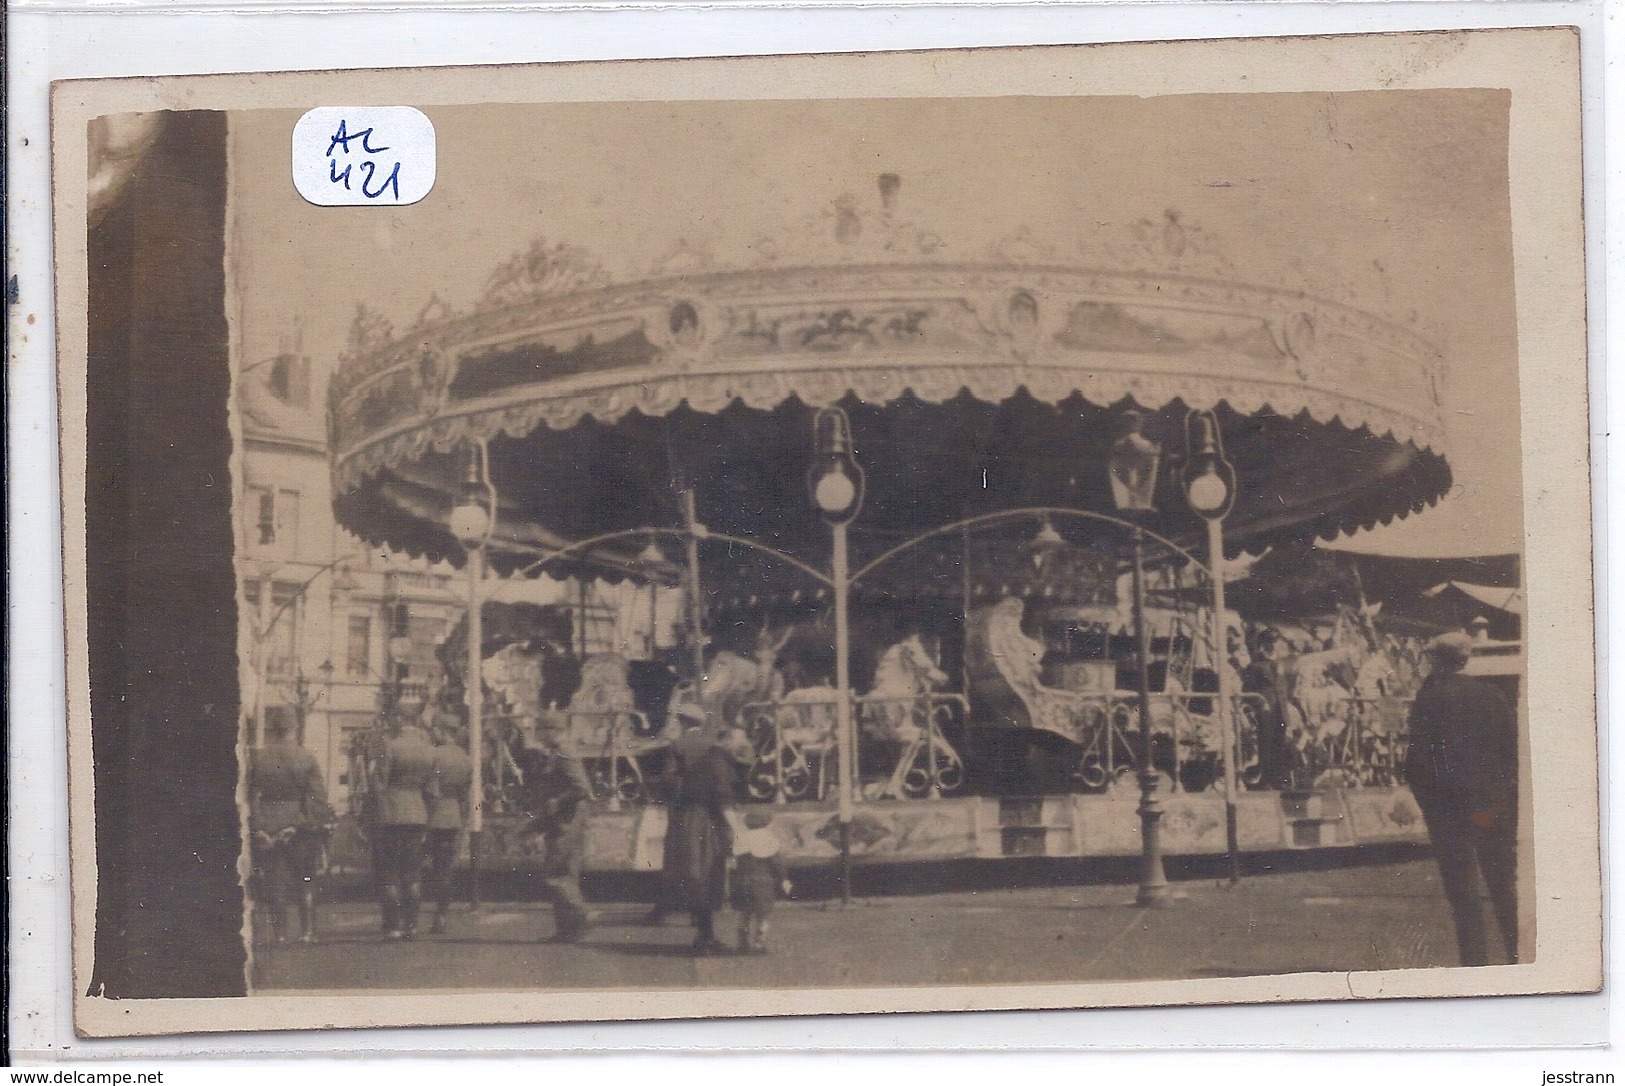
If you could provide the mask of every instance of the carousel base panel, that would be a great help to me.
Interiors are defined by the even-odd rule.
[[[862,803],[855,808],[851,833],[854,861],[862,863],[901,863],[983,858],[1121,856],[1141,851],[1137,790],[1125,787],[1106,794],[955,798]],[[1421,813],[1406,787],[1299,793],[1249,792],[1237,797],[1238,844],[1245,853],[1427,841]],[[659,871],[666,825],[666,809],[654,806],[592,815],[585,868],[591,871]],[[1226,809],[1221,793],[1164,793],[1161,837],[1167,855],[1217,855],[1226,852]],[[839,855],[839,825],[832,804],[792,803],[768,806],[789,867],[833,864]],[[491,828],[486,833],[485,862],[492,867],[535,860],[533,839]]]

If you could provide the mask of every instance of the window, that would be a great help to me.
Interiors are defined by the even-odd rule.
[[[363,677],[371,673],[371,616],[364,614],[351,614],[348,619],[346,658],[346,674],[355,677]]]
[[[262,581],[253,580],[245,583],[246,605],[260,638],[259,648],[263,655],[266,678],[286,680],[297,673],[297,630],[300,619],[296,585],[276,584],[272,588],[268,606],[262,606]]]
[[[299,528],[300,492],[292,489],[277,490],[264,486],[249,486],[247,490],[245,533],[252,549],[273,551],[277,553],[292,556],[296,552]]]
[[[285,353],[276,357],[271,364],[267,385],[272,394],[284,403],[298,407],[308,407],[310,403],[310,359],[289,353]]]
[[[276,541],[281,552],[292,556],[297,552],[299,535],[300,494],[297,490],[283,489],[277,492],[275,507],[276,533]]]
[[[247,490],[245,535],[253,547],[265,547],[274,545],[276,540],[275,503],[274,493],[269,488],[250,486]]]
[[[436,651],[444,635],[444,621],[437,617],[413,617],[409,619],[406,637],[409,647],[404,661],[407,665],[409,677],[415,680],[426,680],[440,671],[440,664]]]

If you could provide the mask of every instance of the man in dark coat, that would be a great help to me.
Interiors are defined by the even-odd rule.
[[[434,779],[434,750],[424,729],[414,720],[404,724],[386,746],[377,766],[377,820],[374,827],[374,857],[381,897],[383,934],[390,939],[415,939],[421,893],[421,881],[429,801]]]
[[[288,906],[297,898],[302,942],[315,941],[315,883],[322,870],[326,834],[334,821],[319,765],[313,754],[295,743],[287,717],[275,714],[265,719],[266,745],[249,751],[247,773],[254,897],[265,910],[274,942],[286,939]]]
[[[658,795],[670,805],[680,791],[684,765],[703,756],[713,743],[706,731],[706,714],[698,702],[674,697],[669,704],[667,725],[664,732],[672,738],[672,744],[663,752],[664,762],[655,783]],[[687,906],[673,897],[673,880],[663,877],[660,881],[655,904],[645,918],[645,923],[658,925],[664,923],[667,916],[685,910]],[[662,872],[676,870],[679,865],[672,852],[675,837],[668,831],[663,840]]]
[[[1466,634],[1447,634],[1430,642],[1425,651],[1431,666],[1411,708],[1407,781],[1423,813],[1445,891],[1453,913],[1461,965],[1489,965],[1486,923],[1476,875],[1487,889],[1510,963],[1518,962],[1518,926],[1516,872],[1517,799],[1517,723],[1514,711],[1494,685],[1462,674],[1471,654],[1471,640]]]
[[[1258,656],[1241,671],[1242,693],[1260,696],[1254,707],[1257,733],[1259,784],[1265,788],[1283,790],[1292,787],[1293,752],[1287,738],[1284,684],[1279,656],[1280,635],[1272,629],[1266,629],[1257,636]]]
[[[428,802],[425,844],[427,867],[426,886],[436,906],[430,929],[431,934],[443,934],[451,897],[452,875],[461,836],[466,823],[473,763],[464,749],[462,735],[465,731],[456,717],[448,713],[437,718],[434,732],[433,779]]]
[[[729,728],[720,733],[714,744],[683,760],[676,792],[670,806],[663,855],[668,902],[689,912],[697,930],[693,949],[699,955],[725,952],[728,948],[714,935],[715,912],[724,906],[727,864],[733,850],[733,833],[727,817],[734,802],[740,767],[751,763],[755,751],[743,730]]]

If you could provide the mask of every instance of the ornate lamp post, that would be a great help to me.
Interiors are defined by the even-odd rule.
[[[1158,791],[1158,775],[1153,764],[1153,742],[1149,678],[1150,641],[1145,619],[1144,552],[1143,529],[1136,523],[1133,528],[1133,617],[1137,647],[1136,673],[1140,729],[1142,745],[1139,769],[1141,798],[1138,810],[1142,833],[1142,870],[1137,902],[1141,907],[1160,907],[1169,904],[1169,889],[1164,869],[1160,835],[1162,812]],[[1155,511],[1154,498],[1161,452],[1158,445],[1142,435],[1144,416],[1133,410],[1125,416],[1125,432],[1112,447],[1109,470],[1113,501],[1120,513],[1139,514]]]
[[[814,418],[814,462],[807,475],[811,499],[832,531],[832,593],[834,598],[839,782],[838,815],[843,902],[851,902],[851,827],[857,782],[856,737],[852,709],[849,663],[848,597],[850,577],[846,527],[858,515],[864,496],[864,472],[855,458],[848,415],[837,406],[821,409]]]
[[[1225,744],[1224,775],[1228,861],[1232,883],[1240,879],[1236,797],[1237,792],[1236,769],[1238,745],[1234,722],[1230,673],[1225,659],[1227,639],[1225,589],[1223,573],[1223,521],[1233,507],[1236,490],[1234,469],[1224,456],[1219,428],[1212,411],[1191,411],[1186,420],[1187,460],[1182,476],[1183,491],[1192,510],[1206,522],[1212,598],[1211,638],[1220,694],[1216,702],[1221,735]]]
[[[495,491],[488,480],[487,450],[483,442],[467,446],[463,486],[448,521],[450,529],[467,554],[468,588],[467,619],[468,654],[465,692],[469,729],[469,756],[471,761],[469,828],[469,867],[471,908],[480,905],[479,878],[484,809],[483,754],[482,603],[479,594],[484,564],[484,548],[495,525],[497,504]]]

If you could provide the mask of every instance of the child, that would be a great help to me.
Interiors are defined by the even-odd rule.
[[[734,906],[740,914],[739,949],[741,953],[765,953],[769,918],[777,893],[790,894],[791,888],[780,853],[781,841],[771,827],[772,813],[758,807],[747,810],[744,816],[745,830],[735,838]]]

